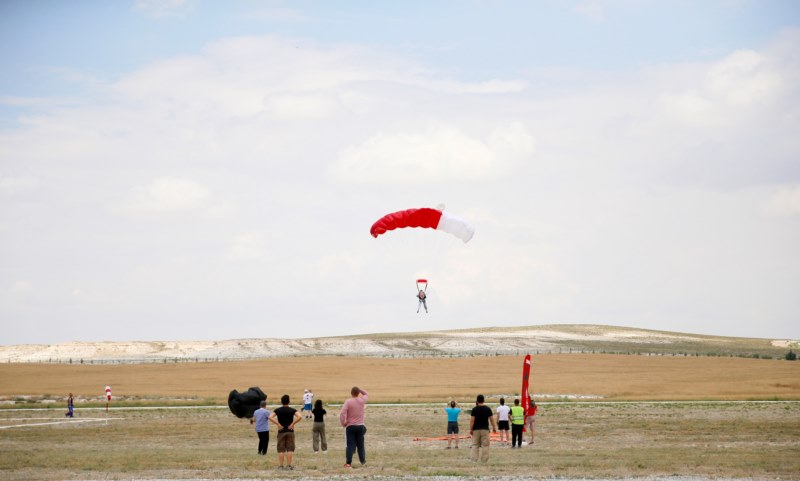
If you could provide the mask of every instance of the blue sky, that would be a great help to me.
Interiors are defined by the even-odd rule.
[[[8,1],[0,3],[0,310],[4,344],[77,340],[206,339],[315,336],[375,332],[557,323],[591,323],[750,337],[798,338],[800,270],[800,96],[800,7],[796,2],[731,0],[714,2],[586,1],[365,2],[140,0],[129,2]],[[396,232],[372,240],[368,227],[384,212],[439,204],[474,223],[477,234],[467,245],[436,232]],[[409,292],[417,275],[431,278],[430,315],[419,317]]]

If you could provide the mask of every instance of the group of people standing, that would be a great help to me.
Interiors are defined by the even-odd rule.
[[[295,449],[295,439],[294,428],[304,417],[302,413],[308,410],[305,419],[313,418],[312,435],[312,445],[314,454],[321,452],[326,453],[328,448],[325,430],[325,419],[326,411],[321,400],[317,400],[312,408],[313,392],[305,390],[303,398],[303,407],[300,412],[289,406],[291,396],[284,394],[281,398],[281,406],[271,412],[267,409],[265,400],[260,402],[260,407],[255,412],[250,422],[255,425],[255,430],[259,438],[258,455],[266,455],[270,438],[270,424],[276,425],[278,429],[277,445],[278,457],[278,469],[294,470],[293,457]],[[345,428],[346,442],[346,455],[345,468],[351,468],[353,455],[357,452],[361,466],[366,464],[365,436],[366,432],[365,419],[365,410],[369,392],[355,386],[351,390],[351,397],[345,401],[339,414],[340,424]]]
[[[513,407],[506,406],[504,397],[500,399],[500,404],[495,411],[485,404],[485,397],[481,394],[476,397],[476,405],[470,411],[470,434],[472,441],[470,457],[473,462],[479,459],[484,463],[488,461],[490,441],[490,424],[492,433],[500,432],[500,443],[507,443],[509,427],[511,427],[512,439],[512,448],[522,448],[523,430],[527,428],[529,436],[528,446],[534,445],[535,427],[535,417],[539,407],[532,398],[527,409],[520,405],[520,400],[515,398]],[[447,449],[450,449],[455,441],[455,448],[459,447],[458,435],[459,431],[458,418],[462,410],[458,403],[454,400],[449,402],[445,409],[447,416]]]
[[[508,444],[509,439],[508,435],[510,426],[511,434],[511,448],[522,448],[523,431],[527,429],[529,436],[528,445],[534,444],[535,426],[535,417],[538,407],[532,398],[527,410],[521,405],[519,399],[514,399],[514,406],[509,406],[505,404],[505,399],[501,397],[499,401],[499,405],[496,409],[497,422],[500,435],[500,443]]]
[[[300,412],[289,406],[291,396],[284,394],[281,398],[281,406],[271,411],[267,409],[265,400],[260,403],[251,420],[259,439],[258,455],[266,455],[270,439],[270,424],[277,426],[278,469],[294,470],[293,457],[295,449],[295,439],[294,428],[304,417],[301,413],[308,411],[304,418],[309,419],[313,417],[312,444],[314,455],[321,451],[327,453],[327,441],[325,431],[325,417],[327,413],[321,400],[317,400],[312,408],[313,393],[306,389],[303,399],[303,407]],[[469,433],[471,437],[470,459],[475,462],[488,463],[491,433],[500,432],[500,443],[507,443],[510,426],[512,448],[522,448],[523,432],[527,427],[529,437],[528,445],[534,445],[535,421],[538,407],[532,398],[528,407],[520,406],[520,399],[514,399],[514,406],[506,406],[504,398],[500,398],[500,404],[494,411],[486,405],[484,395],[479,394],[470,413]],[[361,466],[366,464],[365,436],[367,431],[365,424],[365,411],[369,393],[356,386],[351,389],[350,396],[343,404],[339,414],[339,422],[345,430],[346,443],[344,468],[352,468],[353,457],[356,453]],[[447,418],[447,449],[459,447],[459,415],[463,410],[456,400],[452,400],[445,407]]]

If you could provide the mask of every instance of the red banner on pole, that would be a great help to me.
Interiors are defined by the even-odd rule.
[[[530,354],[527,354],[524,359],[522,377],[522,388],[521,392],[522,400],[522,407],[525,409],[526,417],[530,409],[530,403],[531,399],[529,391],[529,382],[531,367],[531,358]],[[523,432],[526,430],[523,426]]]

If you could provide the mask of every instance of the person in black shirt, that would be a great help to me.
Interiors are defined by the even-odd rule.
[[[312,426],[313,446],[313,451],[316,455],[320,448],[320,443],[323,452],[327,453],[327,443],[326,439],[324,417],[327,412],[322,406],[322,401],[318,399],[315,403],[314,407],[311,411],[314,417],[313,428]]]
[[[289,407],[290,399],[289,394],[284,394],[281,398],[282,406],[273,410],[269,420],[279,427],[277,442],[277,446],[279,463],[278,469],[286,469],[293,470],[292,460],[295,447],[294,426],[301,421],[302,417],[294,408]],[[284,468],[284,457],[286,457],[287,464]]]
[[[495,421],[492,409],[484,404],[484,396],[481,394],[477,396],[476,405],[471,411],[470,428],[470,434],[472,437],[471,460],[477,463],[479,452],[481,461],[484,464],[488,462],[490,441],[489,424],[492,426],[492,432],[497,433]]]

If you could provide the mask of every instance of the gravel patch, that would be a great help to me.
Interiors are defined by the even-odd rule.
[[[707,478],[695,476],[652,476],[629,478],[539,478],[528,476],[371,476],[367,474],[355,474],[346,476],[326,476],[324,479],[338,481],[347,481],[355,479],[368,479],[378,481],[507,481],[529,481],[533,480],[566,481],[766,481],[766,478]],[[207,478],[186,480],[126,478],[118,481],[259,481],[259,479],[246,478]],[[269,481],[319,481],[321,478],[305,477],[277,478],[269,477]],[[101,481],[99,480],[69,480],[73,481]]]

